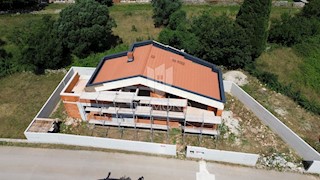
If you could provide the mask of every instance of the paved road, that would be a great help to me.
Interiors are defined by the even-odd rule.
[[[88,151],[61,150],[51,149],[26,148],[16,147],[10,147],[0,146],[0,180],[13,179],[28,179],[32,180],[55,179],[77,179],[94,180],[106,177],[109,171],[111,171],[111,177],[116,178],[123,176],[129,177],[134,180],[143,175],[146,180],[195,180],[196,174],[199,170],[199,164],[195,161],[183,160],[137,155]],[[252,168],[234,166],[211,163],[207,163],[207,168],[209,172],[215,174],[217,180],[246,180],[250,179],[269,180],[274,180],[278,179],[285,180],[311,180],[320,179],[319,177],[312,176],[293,173],[283,173],[272,171],[260,170]]]

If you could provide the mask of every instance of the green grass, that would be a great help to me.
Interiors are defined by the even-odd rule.
[[[68,6],[73,5],[69,3],[52,3],[50,4],[47,6],[46,6],[44,10],[56,10],[63,9]]]
[[[320,76],[319,72],[320,68],[320,64],[318,62],[320,55],[315,53],[314,55],[308,57],[304,57],[300,55],[292,48],[281,47],[262,54],[256,61],[256,66],[258,70],[263,71],[269,72],[278,76],[279,83],[286,85],[290,85],[296,91],[300,91],[309,101],[314,102],[320,103]]]
[[[117,24],[117,28],[113,28],[114,33],[122,38],[123,42],[128,45],[134,42],[144,40],[153,39],[157,39],[158,35],[163,28],[155,28],[153,24],[152,15],[152,9],[150,4],[124,4],[122,5],[115,5],[110,8],[110,14],[115,20]],[[132,26],[136,26],[136,31],[132,31]]]
[[[52,73],[39,76],[30,73],[24,72],[26,73],[17,73],[13,75],[0,79],[0,125],[0,138],[24,138],[23,132],[27,127],[33,118],[43,105],[50,95],[55,88],[61,80],[65,74],[59,73]]]
[[[63,105],[61,100],[60,100],[57,106],[57,107],[52,113],[50,117],[50,118],[62,120],[67,118],[67,114],[65,110],[64,105]]]
[[[100,53],[92,54],[87,57],[83,59],[80,59],[74,56],[73,59],[73,63],[70,65],[72,66],[89,67],[96,67],[101,60],[101,59],[107,55],[109,55],[125,51],[128,51],[129,46],[128,46],[124,44],[121,44],[111,49]]]
[[[30,21],[38,20],[44,15],[28,14],[12,14],[10,15],[1,15],[0,18],[0,38],[2,38],[6,39],[14,29],[26,24],[30,19]]]

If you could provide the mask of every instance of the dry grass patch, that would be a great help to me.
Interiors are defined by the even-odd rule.
[[[125,44],[132,44],[133,42],[150,39],[157,39],[158,35],[163,28],[155,28],[153,23],[152,14],[152,10],[151,5],[147,4],[143,4],[139,5],[135,4],[129,5],[125,4],[123,5],[116,5],[110,8],[110,14],[115,20],[117,24],[117,28],[113,28],[114,33],[122,38]]]

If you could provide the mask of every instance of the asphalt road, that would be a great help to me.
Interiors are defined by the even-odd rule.
[[[196,180],[196,174],[199,170],[199,163],[195,161],[173,159],[167,158],[138,155],[128,154],[99,152],[91,151],[79,151],[69,150],[32,148],[10,147],[0,146],[0,180],[15,179],[39,180],[52,179],[75,179],[96,180],[106,177],[110,171],[112,178],[119,178],[123,176],[129,177],[133,180],[137,180],[139,177],[143,176],[145,180]],[[294,173],[270,171],[244,167],[226,165],[215,163],[207,163],[207,170],[216,176],[216,180],[247,180],[251,179],[256,180],[274,180],[278,179],[285,180],[313,180],[320,179],[319,177]]]

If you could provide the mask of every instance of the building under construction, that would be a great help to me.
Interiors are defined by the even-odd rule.
[[[76,72],[72,77],[65,88],[60,95],[66,110],[69,116],[75,118],[79,118],[89,123],[107,126],[113,126],[159,130],[170,130],[170,128],[181,128],[184,133],[191,133],[213,135],[217,135],[225,100],[221,71],[212,64],[190,55],[184,52],[154,41],[145,41],[133,44],[129,51],[107,56],[103,58],[95,70],[92,75],[82,75]]]

